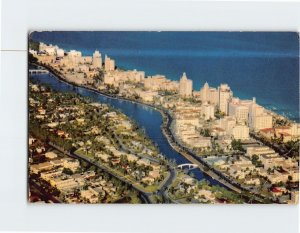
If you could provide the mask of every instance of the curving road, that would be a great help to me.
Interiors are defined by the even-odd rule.
[[[81,155],[73,153],[73,152],[66,151],[62,148],[50,142],[49,141],[49,145],[63,153],[71,157],[81,160],[83,160],[91,165],[93,165],[102,170],[108,173],[134,189],[141,193],[141,197],[144,201],[146,203],[154,203],[152,199],[154,199],[151,197],[155,194],[163,195],[164,200],[165,198],[167,202],[171,202],[165,193],[165,192],[170,184],[172,184],[172,183],[176,177],[177,173],[175,169],[174,168],[170,168],[167,178],[162,181],[157,191],[153,192],[147,192],[139,187],[123,176],[121,176],[110,170],[106,167],[95,161],[91,159]]]

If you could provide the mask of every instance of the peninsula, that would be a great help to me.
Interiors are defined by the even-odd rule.
[[[173,148],[191,162],[186,168],[198,168],[224,185],[233,193],[244,196],[242,201],[225,192],[230,192],[205,183],[199,183],[186,172],[179,171],[185,166],[176,166],[166,159],[148,139],[140,131],[136,132],[137,138],[128,141],[140,143],[134,144],[132,148],[120,139],[118,125],[131,137],[139,127],[132,125],[125,115],[117,111],[109,111],[104,131],[110,138],[110,143],[106,142],[97,143],[85,140],[81,133],[95,131],[95,128],[86,128],[86,117],[91,117],[94,121],[101,120],[94,114],[82,114],[73,119],[78,128],[76,134],[78,139],[74,142],[74,135],[70,140],[73,144],[65,146],[55,144],[55,138],[50,139],[53,149],[72,152],[77,158],[87,160],[98,165],[97,159],[101,161],[101,168],[108,171],[114,176],[120,172],[125,172],[126,176],[121,181],[131,185],[135,194],[129,194],[136,201],[138,195],[144,195],[144,199],[154,202],[162,202],[167,201],[188,203],[197,200],[201,202],[214,202],[222,200],[220,195],[230,202],[235,203],[243,202],[250,199],[257,202],[296,203],[298,199],[299,163],[299,148],[300,128],[299,124],[266,109],[257,103],[255,97],[251,100],[244,100],[234,97],[233,93],[228,84],[220,84],[218,88],[211,87],[206,82],[199,91],[193,90],[193,83],[184,72],[179,81],[173,81],[168,79],[163,75],[146,76],[144,71],[130,70],[123,70],[118,68],[115,60],[105,55],[103,61],[101,53],[96,50],[92,56],[82,56],[81,52],[76,50],[66,51],[58,46],[48,45],[37,42],[30,42],[29,62],[36,65],[28,70],[31,75],[50,72],[58,78],[68,83],[89,89],[114,98],[124,99],[149,106],[161,112],[163,119],[162,131]],[[119,165],[118,171],[111,171],[115,159],[118,165],[124,156],[123,152],[117,156],[111,149],[109,153],[103,149],[117,144],[116,150],[122,149],[124,153],[136,156],[137,161],[144,160],[145,172],[137,179],[135,171],[131,169],[132,174],[127,176],[127,169]],[[68,135],[57,135],[68,139],[70,127],[60,129],[61,121],[48,114],[46,123],[51,126],[50,131],[67,133]],[[38,111],[47,111],[38,104],[38,108],[34,116],[40,116],[38,126],[44,120],[43,115]],[[50,112],[58,114],[59,109],[51,109]],[[39,135],[39,139],[46,143],[50,138],[42,139]],[[59,102],[55,106],[59,107],[65,101]],[[99,127],[102,121],[92,125]],[[41,86],[32,85],[32,86],[40,90]],[[30,129],[40,127],[30,125]],[[97,112],[96,108],[88,111]],[[94,148],[101,145],[105,148]],[[66,110],[62,110],[60,114],[64,114]],[[119,133],[111,131],[111,127]],[[103,151],[111,157],[103,155]],[[160,166],[154,169],[152,165]],[[111,114],[116,117],[111,118]],[[138,165],[137,169],[141,172]]]

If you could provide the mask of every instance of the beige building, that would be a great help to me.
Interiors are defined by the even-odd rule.
[[[56,56],[59,57],[64,57],[64,50],[59,48],[57,48],[56,51]]]
[[[85,64],[91,65],[92,64],[92,60],[93,60],[92,56],[82,56],[80,62],[80,63]]]
[[[232,130],[232,135],[234,139],[239,140],[244,140],[249,139],[249,127],[245,125],[236,125]]]
[[[272,127],[272,117],[271,115],[263,114],[265,115],[261,115],[252,117],[252,125],[251,125],[255,131],[259,131],[261,129],[268,128]]]
[[[82,55],[80,51],[72,50],[68,53],[68,55],[67,56],[72,64],[75,65],[76,65],[81,62],[81,59]]]
[[[51,45],[53,44],[48,45],[43,43],[40,43],[39,46],[39,52],[42,52],[47,54],[48,55],[52,56],[56,56],[56,51],[58,47],[56,46]]]
[[[248,121],[249,108],[252,103],[252,101],[246,100],[241,100],[238,98],[232,98],[232,99],[229,103],[229,110],[228,112],[229,116],[234,116],[237,120],[239,122],[243,123],[247,123]]]
[[[200,98],[203,103],[208,102],[210,102],[209,84],[206,81],[204,85],[200,90]]]
[[[93,53],[92,64],[94,68],[100,68],[98,69],[102,68],[102,58],[100,52],[97,50]]]
[[[221,84],[218,88],[219,96],[219,100],[218,104],[220,111],[228,115],[228,105],[230,100],[233,95],[232,91],[231,91],[229,86],[227,85],[229,84]]]
[[[220,119],[217,121],[216,122],[216,127],[219,127],[225,130],[226,134],[232,134],[232,130],[236,125],[236,119],[233,117],[225,116],[225,117]]]
[[[273,154],[264,154],[259,157],[259,158],[262,163],[264,167],[264,169],[272,168],[277,167],[282,165],[285,160],[285,158],[280,156],[276,153],[271,153]]]
[[[192,90],[193,86],[192,80],[188,79],[185,72],[184,74],[183,72],[183,74],[179,82],[179,93],[181,97],[190,97],[192,96],[193,88]]]
[[[215,119],[214,112],[215,114],[215,109],[214,105],[206,103],[205,102],[202,106],[202,115],[203,115],[205,120]]]
[[[104,75],[104,81],[103,79],[104,84],[107,84],[115,86],[119,86],[127,82],[138,83],[143,82],[143,81],[145,77],[145,72],[141,71],[133,70],[126,71],[120,70],[115,70],[113,71],[107,71]]]
[[[256,99],[254,97],[251,106],[250,104],[249,113],[249,127],[255,130],[256,131],[267,128],[272,128],[273,124],[273,117],[261,106],[256,103]]]
[[[155,91],[147,91],[137,90],[135,91],[136,93],[143,101],[148,102],[153,102],[154,100],[154,98],[159,94]]]
[[[207,102],[214,105],[217,105],[219,101],[219,94],[217,89],[215,88],[209,87],[209,84],[206,82],[202,88],[201,88],[199,93],[200,97],[200,99],[202,102],[203,103]]]
[[[251,157],[255,154],[256,155],[260,157],[260,155],[268,154],[272,154],[276,152],[275,151],[269,147],[265,146],[249,146],[251,147],[247,147],[246,152],[247,150],[246,154]]]
[[[107,56],[106,54],[105,57],[105,71],[111,71],[115,70],[115,61]]]
[[[178,82],[169,80],[164,76],[162,75],[154,75],[156,76],[151,76],[145,79],[144,80],[144,87],[149,90],[155,91],[159,90],[172,91],[178,91],[179,86]]]

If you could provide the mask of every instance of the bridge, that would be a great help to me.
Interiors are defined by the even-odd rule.
[[[186,164],[182,164],[177,166],[177,168],[181,169],[188,168],[188,170],[190,170],[195,169],[199,167],[197,164],[187,163]]]
[[[44,69],[29,69],[29,74],[47,74],[50,72],[48,70]]]

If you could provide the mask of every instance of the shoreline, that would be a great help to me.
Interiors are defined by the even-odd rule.
[[[149,107],[161,113],[162,119],[162,124],[160,127],[164,136],[167,140],[170,146],[178,153],[192,163],[197,164],[200,171],[204,174],[219,182],[219,183],[223,185],[229,190],[242,195],[242,192],[247,192],[257,198],[257,201],[261,202],[263,197],[257,194],[253,193],[246,189],[240,186],[238,183],[230,181],[226,176],[217,171],[211,167],[204,161],[199,157],[189,151],[189,149],[182,146],[177,143],[169,127],[173,119],[167,111],[156,106],[136,100],[129,99],[125,97],[111,95],[101,91],[91,86],[87,85],[82,85],[71,82],[69,82],[54,70],[46,65],[40,64],[39,65],[50,71],[50,75],[52,75],[59,80],[69,85],[75,86],[80,88],[84,88],[101,95],[110,98],[128,101],[135,104],[140,104],[140,105]]]

